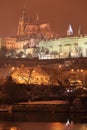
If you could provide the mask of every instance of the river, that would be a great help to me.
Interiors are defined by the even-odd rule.
[[[10,113],[4,112],[0,112],[0,130],[87,130],[87,113],[60,113],[56,112],[58,113],[44,112],[16,112]],[[73,122],[71,125],[67,126],[66,127],[66,123],[68,119]]]

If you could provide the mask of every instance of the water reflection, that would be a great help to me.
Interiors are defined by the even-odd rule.
[[[11,127],[10,130],[18,130],[18,128],[16,127]]]
[[[11,114],[11,113],[0,112],[0,130],[87,130],[87,118],[85,118],[87,114],[85,113],[53,113],[53,114],[49,112],[27,112],[29,113],[25,112],[15,112]],[[66,125],[67,119],[69,119],[69,121],[73,121],[73,125],[72,122],[70,125]]]
[[[48,123],[34,122],[35,123],[31,122],[13,122],[15,123],[11,122],[9,123],[7,122],[3,122],[2,125],[3,123],[3,127],[1,127],[1,122],[0,125],[0,130],[87,130],[87,124],[73,124],[73,126],[68,127],[64,124],[66,123],[60,123],[58,122],[54,123],[50,123],[46,122]]]
[[[44,112],[16,112],[10,113],[4,112],[0,112],[0,121],[4,121],[15,122],[58,122],[65,123],[67,120],[68,118],[71,122],[72,121],[76,123],[87,123],[87,113],[60,113],[56,112],[58,113]]]

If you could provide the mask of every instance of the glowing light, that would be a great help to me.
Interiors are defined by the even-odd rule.
[[[71,72],[74,72],[74,69],[71,69]]]
[[[85,70],[81,69],[81,73],[82,72]]]
[[[17,128],[15,127],[11,127],[10,130],[17,130]]]
[[[18,66],[17,69],[18,70],[19,70]]]
[[[77,69],[77,72],[79,72],[79,69]]]
[[[16,68],[14,67],[10,68],[13,70]]]
[[[22,67],[24,67],[23,63],[21,66]]]
[[[60,68],[62,68],[62,65],[57,66]]]

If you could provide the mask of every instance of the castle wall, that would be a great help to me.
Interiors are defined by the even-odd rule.
[[[85,37],[69,37],[61,38],[54,40],[46,41],[42,41],[39,43],[40,51],[40,55],[46,56],[46,50],[48,50],[50,57],[54,56],[54,59],[56,55],[58,57],[59,55],[59,58],[63,58],[74,57],[82,57],[80,56],[85,57],[87,57],[87,36],[83,36]]]

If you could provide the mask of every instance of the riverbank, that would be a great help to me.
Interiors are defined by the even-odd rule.
[[[59,100],[56,100],[52,101],[41,101],[27,102],[15,104],[13,107],[13,111],[38,111],[45,112],[43,111],[51,112],[55,113],[53,112],[87,112],[87,108],[85,107],[84,106],[84,105],[79,102],[77,102],[79,103],[75,102],[71,105],[69,101],[67,100],[68,101]]]
[[[0,108],[0,112],[11,112],[9,113],[14,112],[52,112],[50,113],[59,112],[72,112],[70,113],[77,112],[87,112],[87,107],[86,107],[82,104],[79,102],[80,103],[74,102],[76,103],[70,104],[70,103],[67,99],[66,101],[62,100],[51,100],[49,101],[33,101],[17,103],[12,105],[4,105],[0,106],[1,110]]]
[[[57,101],[53,100],[55,101],[37,101],[31,102],[25,103],[27,102],[15,104],[13,107],[13,111],[42,111],[40,112],[45,111],[50,112],[61,111],[59,112],[67,111],[68,105],[69,104],[68,101],[59,101],[55,100]]]

